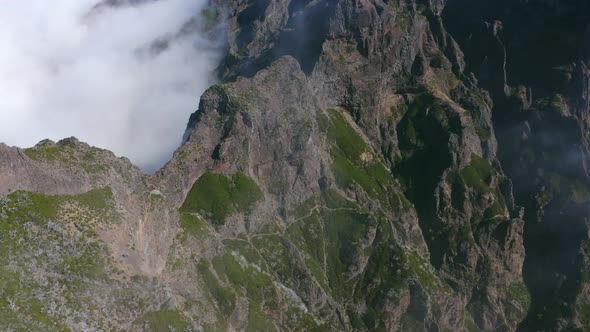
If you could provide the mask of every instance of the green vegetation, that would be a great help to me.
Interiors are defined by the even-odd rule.
[[[546,198],[549,202],[553,197],[559,197],[571,200],[577,204],[582,204],[590,202],[590,193],[587,188],[578,178],[570,177],[566,177],[554,172],[546,172],[543,179],[547,186],[548,191],[546,194],[550,196]]]
[[[328,289],[328,286],[323,265],[325,255],[323,229],[318,214],[316,213],[309,217],[305,218],[299,222],[290,225],[286,232],[287,238],[303,253],[305,264],[312,277],[325,289]]]
[[[492,136],[491,130],[487,128],[477,127],[475,129],[477,134],[480,139],[480,140],[484,141],[489,140]]]
[[[324,206],[329,209],[340,209],[338,208],[345,209],[343,208],[350,209],[357,209],[358,205],[354,202],[348,200],[335,190],[327,190],[322,193],[321,198],[321,206]]]
[[[236,298],[234,293],[230,290],[222,286],[210,270],[210,265],[208,261],[201,261],[197,267],[198,272],[199,272],[204,284],[204,289],[209,292],[209,293],[223,315],[228,316],[233,312],[236,304]]]
[[[446,181],[454,186],[468,187],[480,193],[494,193],[494,200],[491,205],[486,208],[483,214],[478,221],[489,221],[498,217],[504,217],[506,214],[506,205],[505,198],[499,189],[492,190],[491,186],[493,178],[497,173],[488,161],[472,153],[470,164],[463,169],[457,172],[452,172],[448,174]]]
[[[435,290],[439,288],[438,279],[432,270],[430,265],[427,261],[417,254],[413,253],[409,253],[407,256],[407,259],[410,269],[417,278],[421,286],[426,289]]]
[[[411,26],[412,20],[412,18],[410,14],[407,9],[405,9],[398,12],[395,18],[395,25],[400,28],[400,30],[404,31],[408,31]],[[394,2],[396,1],[391,1]]]
[[[389,120],[393,121],[391,122],[396,122],[404,116],[408,110],[408,105],[404,102],[400,102],[390,108],[391,115]]]
[[[91,209],[96,210],[105,210],[110,209],[113,203],[114,203],[112,190],[109,188],[104,188],[102,189],[93,190],[91,191],[80,195],[74,196],[62,196],[61,199],[63,201],[73,200]]]
[[[70,330],[62,323],[66,320],[62,311],[55,311],[49,304],[59,302],[61,307],[69,310],[68,318],[88,321],[89,327],[98,322],[89,320],[92,311],[96,306],[96,302],[106,299],[88,295],[96,293],[98,288],[110,288],[109,276],[113,274],[108,248],[95,237],[94,224],[86,225],[92,221],[109,223],[112,219],[105,216],[116,216],[113,206],[111,189],[105,188],[74,196],[49,196],[24,192],[15,192],[0,201],[0,310],[3,314],[0,320],[0,330],[26,330],[65,331]],[[74,230],[67,225],[73,224]]]
[[[387,232],[380,232],[377,234],[378,240],[378,245],[373,249],[365,270],[356,286],[355,293],[355,300],[367,304],[367,310],[360,315],[353,313],[349,313],[354,323],[355,320],[355,329],[380,330],[385,330],[385,326],[379,325],[379,322],[383,322],[388,314],[380,309],[390,305],[397,305],[399,302],[399,297],[402,291],[408,287],[408,281],[410,276],[410,272],[404,262],[404,257],[402,249],[399,246],[388,243],[392,240]]]
[[[485,191],[489,190],[488,186],[491,183],[492,177],[495,172],[494,170],[486,160],[472,153],[471,159],[471,163],[466,168],[461,171],[461,176],[467,185],[472,188],[476,188],[481,191]]]
[[[78,154],[76,150],[70,145],[63,143],[55,144],[47,140],[40,142],[37,146],[23,150],[24,154],[31,159],[39,161],[60,162],[81,167],[86,171],[90,173],[96,173],[105,171],[107,168],[105,165],[100,163],[99,155],[105,151],[96,147],[92,147],[82,154],[83,153]]]
[[[258,201],[262,200],[264,196],[262,192],[255,182],[250,178],[240,173],[238,173],[233,176],[233,187],[230,191],[232,200],[238,209],[248,211]]]
[[[138,321],[135,324],[141,325],[144,331],[163,332],[169,331],[172,332],[184,331],[188,331],[190,326],[186,321],[180,312],[176,311],[159,311],[146,314]]]
[[[380,309],[389,306],[398,306],[403,292],[408,290],[410,282],[417,282],[428,292],[440,290],[439,281],[428,262],[415,253],[405,251],[408,250],[396,244],[390,229],[386,227],[378,227],[374,246],[364,272],[356,286],[354,293],[356,301],[366,302],[367,309],[362,314],[350,313],[351,319],[356,329],[385,330],[386,326],[382,325],[387,318],[388,314]]]
[[[227,177],[221,174],[210,173],[206,173],[199,178],[193,186],[181,208],[182,212],[202,213],[211,220],[214,224],[221,225],[225,222],[225,218],[230,215],[237,212],[249,213],[254,207],[257,202],[263,199],[263,193],[252,179],[240,173],[235,174],[231,177]]]
[[[338,111],[331,109],[327,111],[327,114],[319,113],[318,120],[321,130],[325,131],[329,139],[335,143],[342,152],[345,157],[355,163],[359,163],[361,160],[361,156],[365,153],[370,153],[368,146],[358,133],[351,127],[347,119]]]
[[[335,176],[337,185],[341,188],[350,188],[351,186],[358,185],[371,197],[376,199],[383,203],[385,207],[396,206],[397,202],[390,201],[393,199],[402,196],[394,193],[393,188],[396,181],[390,172],[376,156],[372,154],[371,150],[358,133],[352,127],[341,113],[335,110],[329,110],[325,113],[318,114],[318,121],[321,130],[325,132],[329,140],[333,145],[331,152],[333,160],[332,169]],[[411,204],[405,204],[407,201],[404,196],[402,200],[405,206],[411,206]]]
[[[355,262],[354,259],[362,254],[360,241],[366,238],[369,226],[369,216],[355,211],[341,210],[325,212],[322,216],[325,223],[326,251],[327,275],[330,287],[334,295],[340,298],[344,298],[351,293],[353,285],[350,280],[350,270]]]
[[[60,159],[63,155],[63,148],[59,147],[47,147],[39,149],[33,148],[24,149],[24,153],[30,158],[36,160],[56,160]]]
[[[566,109],[567,107],[567,103],[566,99],[562,94],[556,93],[551,98],[550,105],[549,105],[552,110],[561,113],[565,107]]]
[[[256,247],[248,241],[244,240],[230,239],[224,239],[223,243],[227,251],[238,253],[245,258],[248,263],[255,266],[262,271],[268,271],[268,268],[266,262],[260,255]]]
[[[192,214],[186,213],[181,213],[180,218],[180,223],[183,230],[182,239],[185,240],[189,237],[192,237],[198,240],[202,240],[209,234],[209,230],[206,222],[200,218]]]
[[[270,331],[276,331],[276,329],[265,313],[263,313],[261,306],[257,305],[250,305],[249,310],[247,332]]]
[[[190,212],[205,213],[217,223],[222,223],[224,218],[232,212],[233,208],[231,201],[231,179],[220,174],[206,173],[197,180],[188,195],[180,211]]]
[[[489,207],[484,211],[483,220],[489,220],[499,216],[503,216],[502,217],[506,215],[506,206],[505,199],[501,192],[498,189],[495,194],[495,199],[492,205]]]
[[[484,193],[490,192],[490,186],[493,176],[495,175],[495,171],[491,165],[484,159],[472,153],[470,164],[462,170],[458,172],[451,172],[447,177],[447,182],[454,184],[464,184],[468,187]]]
[[[513,299],[520,305],[523,310],[527,310],[531,303],[531,299],[530,294],[526,286],[523,281],[519,281],[511,284],[508,289],[508,293],[512,299]]]
[[[466,311],[465,313],[464,320],[464,324],[467,331],[468,332],[480,332],[480,330],[470,313]]]
[[[407,111],[397,126],[398,137],[403,158],[407,158],[412,154],[413,150],[426,148],[440,144],[447,141],[445,136],[448,135],[448,131],[458,132],[457,124],[453,125],[449,119],[441,102],[435,97],[429,93],[423,93],[416,96],[412,102],[407,107]]]
[[[82,194],[73,196],[69,195],[59,196],[50,196],[39,194],[19,191],[14,193],[9,196],[9,203],[4,211],[7,217],[13,219],[23,219],[35,216],[41,218],[53,219],[56,218],[60,207],[65,203],[76,203],[87,209],[92,210],[92,213],[88,213],[78,212],[77,219],[80,221],[88,221],[90,218],[98,216],[105,222],[113,222],[117,217],[112,208],[113,203],[113,195],[110,188],[104,188],[95,190]]]
[[[75,163],[80,165],[84,170],[90,173],[96,173],[103,172],[107,170],[107,166],[101,163],[100,158],[100,154],[106,153],[106,150],[94,147],[92,147]]]
[[[383,176],[383,172],[387,172],[382,165],[375,167],[366,168],[353,163],[348,159],[338,150],[333,150],[333,157],[334,161],[332,166],[336,180],[338,186],[342,188],[348,188],[354,184],[357,184],[367,192],[371,197],[376,198],[384,202],[387,201],[387,196],[383,186],[390,185],[393,181],[391,177],[387,179],[385,183],[379,182],[384,180]]]
[[[407,143],[408,145],[415,146],[418,144],[418,135],[412,120],[408,118],[407,124],[404,131],[403,130],[402,135],[403,141]]]
[[[205,324],[203,327],[204,331],[207,332],[224,332],[228,331],[227,321],[217,321],[216,323],[212,324]]]
[[[329,190],[310,199],[288,214],[293,220],[283,231],[275,234],[256,234],[249,238],[223,240],[225,253],[212,259],[211,266],[205,261],[200,261],[197,267],[199,278],[215,306],[219,323],[226,320],[243,300],[247,299],[248,330],[254,331],[282,329],[287,327],[306,330],[321,330],[330,326],[341,326],[327,317],[326,326],[318,326],[310,314],[304,311],[303,304],[309,309],[317,295],[318,286],[334,298],[347,303],[346,309],[356,329],[372,329],[385,328],[383,324],[388,314],[382,308],[399,304],[402,294],[407,291],[410,282],[417,282],[428,292],[438,290],[440,282],[427,262],[415,254],[409,255],[397,244],[391,228],[387,221],[371,214],[353,202],[346,199],[335,190]],[[357,305],[366,306],[367,310],[361,313],[354,310]],[[362,270],[358,268],[363,256],[368,259]],[[215,325],[208,325],[209,331]],[[324,314],[320,308],[320,318]]]
[[[266,274],[260,271],[253,265],[248,264],[243,266],[239,260],[238,262],[239,253],[227,253],[223,256],[214,258],[213,265],[218,275],[222,275],[226,276],[229,282],[237,286],[243,287],[248,297],[253,301],[259,300],[265,297],[265,295],[272,295],[274,289],[271,278]]]
[[[363,253],[362,242],[368,235],[368,215],[356,211],[358,207],[333,191],[328,191],[321,196],[312,198],[290,214],[298,216],[298,220],[287,227],[283,234],[258,234],[249,239],[223,239],[225,253],[212,259],[212,270],[206,261],[201,261],[197,267],[199,277],[218,312],[217,320],[222,321],[228,318],[242,299],[248,299],[248,324],[247,329],[253,331],[272,330],[276,327],[309,330],[321,330],[311,315],[304,310],[302,303],[308,305],[314,296],[311,292],[318,284],[328,292],[334,291],[341,298],[349,297],[355,283],[345,278],[354,270],[355,258]],[[324,227],[328,228],[327,233],[332,233],[330,244],[324,241]],[[185,223],[193,223],[192,218],[187,218]],[[324,260],[329,267],[324,270]],[[339,286],[346,283],[346,290]]]
[[[292,254],[291,256],[290,243],[284,237],[277,235],[265,235],[254,239],[253,244],[259,251],[264,258],[269,267],[270,271],[282,282],[289,285],[295,277],[300,280],[308,279],[305,271],[302,266]]]
[[[319,206],[320,206],[321,202],[319,195],[314,195],[298,206],[294,209],[288,212],[289,216],[293,216],[292,217],[297,219],[302,218],[309,215],[313,209]]]
[[[308,313],[302,310],[299,303],[294,302],[290,295],[276,286],[274,280],[278,279],[285,285],[296,291],[301,290],[295,285],[307,285],[302,288],[313,286],[304,275],[305,271],[297,267],[298,262],[291,254],[288,241],[281,236],[275,235],[256,236],[252,241],[252,245],[246,240],[223,240],[227,251],[223,256],[219,256],[213,259],[213,266],[215,271],[220,278],[226,281],[228,289],[223,287],[208,270],[206,263],[202,263],[200,267],[206,277],[206,284],[213,290],[218,303],[226,303],[223,315],[227,320],[233,301],[233,294],[248,300],[248,331],[276,331],[275,324],[281,325],[283,329],[307,330],[312,331],[318,330],[318,326]],[[277,320],[278,315],[283,318]]]
[[[583,327],[587,329],[590,328],[590,304],[579,304],[575,306],[575,309],[576,315]]]
[[[470,224],[462,224],[458,225],[452,225],[447,228],[444,232],[445,232],[449,242],[449,248],[457,252],[459,251],[459,247],[463,244],[468,243],[473,243],[474,241],[472,229]]]
[[[224,256],[214,258],[213,265],[218,275],[224,275],[229,282],[243,291],[241,295],[247,297],[249,301],[248,331],[259,331],[270,330],[273,326],[267,316],[262,313],[262,306],[266,304],[267,299],[277,299],[276,291],[270,277],[266,274],[260,271],[253,265],[246,263],[245,264],[238,260],[239,254],[226,253]]]
[[[39,143],[36,147],[24,149],[23,151],[25,155],[32,159],[37,160],[47,160],[51,161],[58,160],[67,160],[71,158],[69,153],[71,149],[67,146],[56,145],[52,142],[48,140],[44,140]]]

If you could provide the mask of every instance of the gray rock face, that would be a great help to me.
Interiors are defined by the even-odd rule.
[[[5,195],[11,192],[20,190],[37,192],[54,195],[72,195],[84,193],[94,188],[109,185],[105,177],[111,170],[122,171],[123,174],[116,174],[117,179],[109,182],[123,182],[122,177],[129,177],[132,182],[142,177],[140,170],[125,159],[119,159],[111,152],[93,147],[81,142],[74,138],[68,138],[57,143],[47,140],[42,142],[30,149],[22,149],[0,145],[0,194]]]
[[[31,149],[0,147],[0,262],[8,262],[0,271],[0,309],[11,313],[0,321],[0,329],[53,329],[53,325],[78,330],[304,330],[517,330],[584,328],[588,324],[587,249],[588,182],[586,168],[588,104],[587,26],[585,3],[560,1],[504,2],[343,0],[211,2],[226,18],[227,54],[218,71],[225,82],[206,91],[187,126],[184,142],[171,161],[154,176],[146,176],[124,159],[72,139],[42,143]],[[537,36],[568,35],[575,30],[572,40],[563,40],[565,53],[527,60]],[[531,27],[540,27],[535,15],[557,20],[539,35]],[[79,265],[77,249],[97,258],[93,264]],[[24,288],[2,277],[15,274],[27,282]],[[34,236],[45,227],[62,240]],[[51,257],[43,264],[30,253],[44,251]],[[558,23],[565,17],[574,19],[571,26]],[[49,282],[41,276],[52,276],[53,287],[41,287]]]
[[[501,188],[506,180],[496,158],[497,149],[493,131],[491,101],[464,73],[464,56],[451,36],[445,30],[440,14],[444,4],[381,3],[368,1],[356,3],[345,1],[333,3],[327,1],[301,6],[293,5],[282,26],[272,23],[273,31],[269,34],[264,16],[249,24],[255,32],[245,39],[240,32],[230,35],[230,45],[242,45],[248,52],[230,49],[230,56],[234,61],[226,65],[226,73],[248,74],[244,69],[256,68],[258,61],[270,59],[266,54],[290,54],[301,64],[315,93],[311,99],[321,100],[326,107],[341,106],[351,115],[368,141],[400,179],[400,187],[414,204],[418,218],[414,222],[423,234],[433,267],[443,276],[459,296],[451,301],[454,310],[461,306],[484,329],[509,328],[504,322],[520,319],[527,308],[511,308],[512,294],[500,294],[521,284],[520,273],[524,256],[522,237],[523,223],[517,212],[511,220]],[[302,61],[298,49],[282,50],[278,45],[294,42],[289,39],[290,23],[297,18],[307,18],[307,28],[319,32],[313,35],[322,46]],[[448,313],[442,307],[434,325],[456,328],[466,314]],[[329,22],[312,19],[319,8],[330,8]],[[481,174],[489,172],[489,179],[471,178],[470,172]],[[284,17],[285,12],[278,10],[277,17]],[[489,226],[480,220],[494,220]],[[425,320],[427,316],[420,316],[417,320]]]

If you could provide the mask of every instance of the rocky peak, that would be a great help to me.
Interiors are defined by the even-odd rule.
[[[223,83],[207,89],[188,124],[182,145],[159,173],[148,177],[124,159],[71,138],[58,142],[44,141],[29,150],[0,146],[0,230],[22,235],[20,242],[0,242],[0,262],[18,259],[17,267],[0,268],[0,307],[10,312],[0,328],[45,329],[58,323],[75,330],[101,330],[105,326],[125,330],[430,330],[564,330],[588,327],[587,207],[590,197],[587,170],[587,17],[583,1],[462,1],[349,0],[341,1],[240,0],[211,3],[226,21],[227,53],[219,68]],[[10,273],[33,286],[22,288],[1,278]],[[73,249],[98,258],[81,265]],[[28,254],[49,251],[45,265]],[[62,241],[37,236],[41,228]],[[36,286],[51,282],[60,287],[48,291]],[[37,305],[43,307],[43,320],[36,313]],[[34,300],[41,291],[45,300]]]

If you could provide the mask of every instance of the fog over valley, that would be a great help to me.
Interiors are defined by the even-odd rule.
[[[0,43],[4,46],[0,56],[0,142],[27,148],[46,138],[56,140],[71,136],[129,158],[146,171],[154,171],[165,163],[180,143],[189,115],[197,109],[200,94],[212,83],[212,72],[217,64],[220,52],[214,43],[199,33],[179,33],[192,18],[197,29],[204,17],[200,15],[206,0],[124,1],[70,0],[30,0],[26,1],[11,1],[5,4],[0,12]]]

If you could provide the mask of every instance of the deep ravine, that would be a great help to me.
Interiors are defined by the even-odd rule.
[[[480,1],[332,0],[303,1],[235,0],[211,2],[208,15],[219,20],[227,36],[226,54],[218,69],[221,82],[202,95],[198,109],[189,120],[183,143],[170,162],[153,176],[147,176],[127,160],[70,138],[56,143],[47,140],[28,150],[0,145],[0,330],[107,331],[331,330],[336,331],[549,331],[590,329],[588,220],[590,196],[587,168],[588,151],[590,23],[588,4],[581,0]]]

